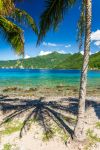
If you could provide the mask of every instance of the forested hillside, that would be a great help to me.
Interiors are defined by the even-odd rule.
[[[70,54],[62,54],[55,52],[52,53],[47,55],[34,57],[33,58],[25,59],[16,60],[4,61],[0,61],[0,68],[32,68],[37,69],[42,68],[47,69],[45,68],[50,69],[80,69],[82,65],[82,61],[83,57],[80,53]],[[89,68],[94,69],[100,69],[100,52],[93,54],[90,56]]]

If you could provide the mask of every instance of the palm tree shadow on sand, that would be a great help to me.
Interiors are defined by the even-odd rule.
[[[27,129],[31,128],[30,127],[29,121],[32,120],[37,120],[39,124],[44,130],[45,133],[52,133],[51,124],[50,126],[51,122],[52,121],[58,125],[63,131],[68,133],[72,138],[73,136],[74,130],[73,130],[76,123],[76,121],[75,119],[77,115],[78,109],[78,99],[72,98],[62,98],[58,100],[52,101],[46,101],[45,98],[42,98],[33,100],[9,99],[6,97],[1,96],[0,99],[0,107],[3,114],[8,114],[3,120],[1,123],[1,125],[5,123],[10,120],[12,120],[17,117],[19,117],[27,112],[28,112],[23,122],[22,129],[21,127],[20,133],[20,137],[22,137],[23,131],[27,126]],[[91,106],[93,107],[98,118],[100,119],[100,111],[99,113],[100,104],[92,100],[87,100],[86,103],[86,109]],[[73,120],[73,116],[75,117]]]

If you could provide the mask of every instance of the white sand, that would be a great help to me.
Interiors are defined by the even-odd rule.
[[[47,142],[44,142],[42,139],[43,135],[43,131],[41,127],[35,123],[28,132],[24,133],[23,132],[23,136],[20,140],[19,136],[19,132],[14,133],[10,135],[5,135],[0,138],[0,150],[3,150],[4,145],[8,143],[12,145],[12,146],[11,150],[78,150],[78,148],[71,146],[73,147],[68,148],[65,144],[61,139],[59,136],[56,136],[51,139]],[[85,123],[85,130],[89,129],[93,130],[95,134],[97,134],[98,137],[100,137],[100,129],[96,129],[95,126],[96,122],[100,121],[96,115],[95,111],[93,107],[89,107],[86,111]],[[93,145],[89,150],[100,150],[100,143],[97,143]],[[53,101],[58,99],[57,98],[57,97],[55,98],[49,98],[44,100],[47,101],[48,101],[52,99]],[[97,100],[99,105],[100,105],[100,100],[99,102],[97,98]],[[62,98],[58,98],[59,101]],[[79,150],[83,150],[83,147],[82,149]]]

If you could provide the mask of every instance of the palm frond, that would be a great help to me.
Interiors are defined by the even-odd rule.
[[[18,23],[24,24],[28,24],[33,30],[37,35],[38,33],[38,29],[34,20],[26,11],[22,10],[16,8],[14,12],[11,17]]]
[[[78,22],[78,31],[77,40],[79,43],[79,50],[81,50],[83,43],[83,38],[85,31],[85,25],[86,21],[85,16],[86,11],[85,0],[82,0],[81,10],[81,14]]]
[[[13,0],[0,0],[0,15],[6,16],[9,15],[13,12],[15,8]]]
[[[76,1],[77,0],[46,0],[46,8],[44,12],[42,14],[40,18],[40,32],[38,38],[37,44],[41,44],[40,43],[43,39],[43,38],[47,32],[52,26],[54,30],[56,29],[58,25],[62,20],[64,16],[64,12],[70,8]]]
[[[1,16],[0,17],[0,28],[1,30],[4,34],[7,40],[12,46],[17,54],[19,55],[23,55],[24,53],[24,46],[23,31],[21,29],[14,24],[8,20]]]

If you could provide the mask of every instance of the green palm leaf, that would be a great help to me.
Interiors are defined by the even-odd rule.
[[[11,17],[15,19],[13,20],[15,20],[19,23],[24,24],[28,24],[33,30],[36,34],[38,34],[38,30],[36,24],[34,20],[26,11],[18,9],[15,9],[15,10]]]
[[[14,0],[0,0],[0,15],[4,15],[5,16],[9,15],[14,11],[15,7],[13,1]]]
[[[40,32],[38,38],[37,44],[39,44],[43,39],[43,38],[47,32],[52,26],[54,30],[56,29],[59,23],[60,22],[61,22],[64,16],[65,11],[69,9],[76,1],[77,0],[46,0],[46,8],[44,12],[42,14],[40,18]]]
[[[34,20],[33,19],[29,14],[24,11],[17,9],[16,9],[14,4],[15,0],[4,0],[0,0],[0,28],[3,33],[4,33],[5,37],[7,40],[12,46],[15,51],[18,55],[24,54],[24,44],[23,31],[16,25],[7,19],[7,18],[14,19],[13,21],[16,21],[16,23],[21,23],[28,24],[33,30],[36,34],[38,34],[38,30]],[[17,1],[19,0],[16,0]]]
[[[24,52],[24,44],[23,31],[18,27],[14,24],[8,20],[1,16],[0,17],[0,28],[1,30],[4,34],[7,40],[12,46],[17,54],[20,55],[22,54],[23,56]]]

